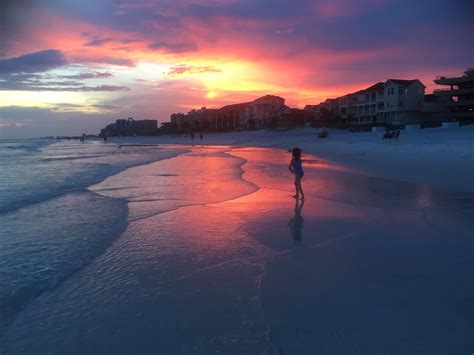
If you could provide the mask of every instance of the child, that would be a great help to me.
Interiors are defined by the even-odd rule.
[[[296,195],[292,196],[298,200],[300,193],[303,200],[305,198],[301,185],[301,180],[304,174],[302,167],[301,154],[301,149],[295,147],[292,151],[292,156],[293,156],[289,166],[289,170],[295,175],[295,181]]]

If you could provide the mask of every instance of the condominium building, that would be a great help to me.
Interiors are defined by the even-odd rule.
[[[352,102],[353,104],[352,94],[348,94],[337,98],[337,108],[338,106],[337,114],[339,118],[340,121],[344,123],[347,122],[349,117],[353,114],[352,109]]]
[[[245,110],[244,119],[246,123],[248,128],[257,128],[257,129],[266,127],[268,124],[270,119],[277,114],[285,105],[285,99],[277,96],[271,95],[267,95],[257,99],[245,106]]]
[[[425,86],[419,79],[410,80],[388,79],[384,85],[384,108],[382,112],[383,114],[383,122],[390,123],[412,123],[421,121],[424,102]]]
[[[380,123],[408,123],[419,122],[424,118],[423,108],[425,87],[418,79],[412,80],[389,79],[384,82],[379,82],[365,89],[339,97],[335,99],[328,99],[319,105],[319,111],[314,106],[308,105],[312,112],[317,112],[318,116],[321,121],[327,121],[332,120],[338,123],[354,125],[362,125]]]
[[[128,135],[152,135],[156,133],[158,127],[157,124],[157,120],[135,120],[131,117],[127,119],[117,119],[116,122],[108,125],[103,129],[102,128],[99,135],[100,137]]]
[[[356,99],[353,105],[354,109],[353,108],[354,113],[352,117],[350,123],[357,124],[366,124],[370,123],[383,122],[384,100],[385,85],[383,82],[379,82],[365,89],[355,93],[353,95]]]
[[[447,77],[441,76],[435,79],[434,82],[439,85],[449,86],[449,88],[435,90],[434,94],[439,97],[442,108],[445,108],[445,112],[441,113],[444,119],[470,122],[474,122],[474,69],[470,68],[465,71],[463,76],[453,77]]]
[[[200,109],[192,109],[187,115],[176,113],[171,115],[170,119],[179,129],[206,129],[222,131],[228,131],[238,129],[246,129],[244,128],[257,129],[267,127],[271,119],[277,119],[282,109],[286,107],[284,98],[272,95],[267,95],[250,102],[227,105],[219,109],[210,109],[203,107]]]

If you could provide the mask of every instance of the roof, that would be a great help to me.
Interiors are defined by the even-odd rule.
[[[264,96],[263,96],[254,100],[254,102],[262,99],[277,99],[284,100],[283,98],[275,95],[266,95]]]
[[[245,109],[245,107],[251,104],[251,102],[245,102],[247,103],[242,103],[227,105],[219,109],[220,110],[224,110]]]
[[[284,100],[283,98],[278,96],[272,95],[265,95],[251,102],[240,103],[236,104],[227,105],[219,109],[220,110],[232,110],[237,109],[237,110],[241,109],[245,109],[245,107],[253,103],[255,103],[263,99],[277,99]]]
[[[384,84],[383,82],[379,82],[363,90],[361,90],[361,92],[368,91],[383,91],[384,89]]]
[[[397,85],[404,86],[408,86],[415,82],[419,81],[422,86],[426,87],[421,83],[422,82],[417,79],[408,80],[396,79],[389,79],[386,81],[390,81],[396,83]]]

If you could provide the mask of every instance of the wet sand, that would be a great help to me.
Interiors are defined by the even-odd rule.
[[[127,199],[129,211],[128,228],[103,254],[51,292],[45,293],[28,306],[11,325],[0,342],[1,354],[130,354],[466,354],[474,350],[474,275],[473,240],[474,195],[361,175],[352,170],[312,156],[305,155],[303,187],[307,197],[303,204],[293,198],[292,177],[287,168],[290,157],[288,152],[265,148],[189,147],[189,153],[125,171],[91,187],[91,191],[109,197]]]

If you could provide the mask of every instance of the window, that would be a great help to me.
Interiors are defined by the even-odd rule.
[[[399,95],[404,95],[404,91],[406,91],[402,88],[399,88],[399,93],[398,91]]]
[[[399,101],[399,107],[403,107],[404,103],[403,101]]]

